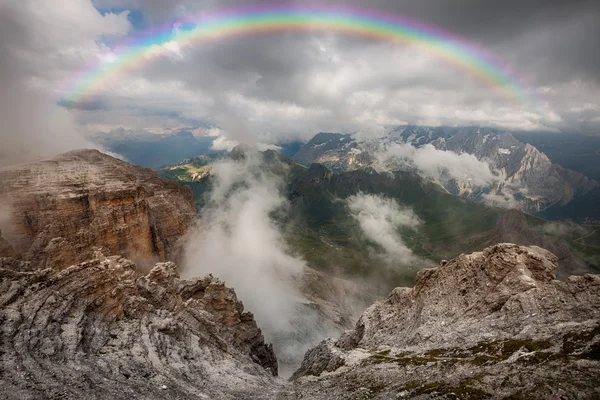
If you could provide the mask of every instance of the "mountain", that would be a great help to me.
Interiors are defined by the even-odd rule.
[[[562,278],[572,274],[581,274],[600,267],[600,237],[594,233],[594,227],[583,227],[573,224],[555,224],[515,211],[510,211],[474,202],[448,193],[415,172],[401,171],[383,174],[368,168],[343,172],[334,172],[321,164],[313,163],[310,168],[305,168],[273,151],[261,153],[265,167],[280,174],[285,185],[284,194],[290,203],[285,214],[276,217],[285,227],[284,236],[292,251],[306,261],[311,268],[329,275],[347,277],[361,282],[368,281],[366,291],[382,296],[397,285],[411,285],[418,269],[416,265],[424,266],[427,262],[438,263],[443,259],[452,258],[465,251],[477,251],[499,242],[512,242],[522,245],[538,245],[550,249],[559,256],[558,275]],[[394,227],[399,240],[416,259],[390,261],[380,256],[384,251],[378,243],[368,238],[350,209],[352,199],[362,194],[393,201],[401,208],[411,210],[421,223],[414,227]],[[159,174],[164,177],[173,176],[183,185],[190,185],[196,196],[196,205],[201,211],[204,197],[212,188],[211,163],[217,160],[203,157],[183,161],[181,165],[160,169]],[[193,180],[200,168],[204,172],[201,179]]]
[[[553,163],[556,163],[566,168],[576,171],[597,181],[600,181],[600,137],[596,135],[595,136],[570,133],[538,132],[513,132],[514,137],[524,143],[528,143],[535,147],[548,156]]]
[[[439,187],[426,181],[414,172],[398,171],[392,174],[379,174],[375,171],[359,170],[336,173],[319,164],[312,164],[310,168],[292,177],[288,189],[288,196],[292,204],[291,211],[301,234],[288,235],[289,242],[316,268],[332,271],[340,269],[347,273],[364,277],[371,275],[387,276],[386,282],[394,285],[411,283],[416,270],[400,263],[390,271],[390,267],[371,255],[369,247],[373,245],[366,242],[357,223],[349,213],[347,200],[358,193],[368,193],[395,200],[400,206],[410,208],[422,222],[413,230],[400,230],[402,241],[417,256],[437,263],[443,259],[452,258],[465,251],[476,251],[500,242],[510,242],[522,245],[538,245],[551,250],[559,257],[558,275],[563,278],[573,274],[582,274],[600,267],[597,257],[600,253],[600,236],[595,236],[595,228],[566,224],[557,225],[534,217],[527,217],[520,211],[494,208],[443,192]],[[590,240],[584,244],[579,241],[587,236]]]
[[[359,168],[368,165],[373,162],[370,157],[363,160],[364,154],[358,151],[358,144],[351,136],[337,133],[329,133],[321,132],[316,135],[297,152],[292,158],[295,161],[307,166],[313,163],[319,163],[327,166],[335,171],[347,171]]]
[[[452,258],[465,251],[476,251],[499,242],[513,242],[523,245],[538,245],[552,250],[560,257],[558,275],[564,277],[573,274],[581,274],[600,267],[600,236],[594,235],[594,226],[584,227],[573,224],[561,224],[553,231],[555,224],[515,211],[508,211],[450,194],[438,185],[430,182],[415,171],[398,171],[391,173],[379,173],[373,169],[366,168],[344,172],[335,172],[321,164],[313,163],[308,169],[270,150],[259,154],[266,167],[279,174],[285,183],[285,193],[290,205],[285,215],[278,215],[279,220],[285,227],[285,238],[294,252],[306,260],[311,268],[325,273],[364,280],[371,276],[370,283],[376,286],[369,289],[382,294],[399,284],[410,285],[417,270],[407,262],[389,262],[373,254],[383,252],[381,246],[366,238],[360,225],[350,211],[350,201],[355,195],[366,194],[392,200],[403,208],[411,210],[421,222],[415,228],[397,228],[400,240],[416,257],[436,263],[443,259]],[[178,165],[159,170],[159,176],[175,178],[182,185],[189,185],[195,193],[197,209],[202,210],[204,196],[212,189],[211,163],[219,159],[202,156],[183,161]],[[244,153],[239,150],[223,157],[233,157]],[[325,138],[330,134],[321,134]]]
[[[509,398],[545,399],[552,398],[597,398],[600,394],[596,381],[600,376],[600,275],[590,275],[569,278],[567,282],[554,281],[556,257],[542,248],[500,244],[476,253],[460,256],[435,268],[420,270],[413,288],[395,288],[388,298],[369,307],[358,321],[354,329],[342,335],[337,341],[329,339],[307,353],[301,367],[294,376],[294,386],[303,398],[320,399],[349,398],[358,392],[364,398],[458,398],[462,399]]]
[[[557,269],[569,275],[567,253],[559,258],[540,248],[501,243],[445,262],[461,246],[482,246],[496,240],[533,241],[561,250],[562,241],[582,254],[588,248],[597,255],[598,232],[591,227],[552,223],[514,211],[506,212],[450,194],[412,171],[379,174],[371,169],[337,173],[317,163],[307,169],[273,151],[256,154],[242,146],[220,161],[227,170],[251,165],[269,170],[268,176],[282,178],[277,188],[289,203],[269,215],[269,222],[281,227],[286,252],[298,252],[309,264],[293,281],[300,290],[299,307],[316,312],[319,324],[292,324],[288,349],[268,345],[258,324],[230,287],[212,276],[180,278],[178,264],[180,239],[193,233],[206,236],[207,231],[190,232],[195,216],[191,190],[149,171],[93,150],[80,150],[37,162],[0,169],[0,335],[0,392],[5,398],[184,399],[211,398],[251,399],[344,398],[480,398],[495,397],[550,398],[556,396],[595,398],[599,393],[592,383],[598,379],[600,327],[600,279],[598,275],[571,276],[562,281],[555,280]],[[276,376],[288,353],[296,351],[308,330],[336,327],[328,335],[338,335],[340,327],[352,328],[338,340],[327,340],[308,352],[292,383]],[[374,303],[355,324],[355,308],[397,282],[414,285],[413,289],[397,288],[384,300]],[[250,285],[255,296],[266,298],[265,310],[282,300],[255,280]],[[213,189],[215,175],[210,172],[192,183]],[[392,252],[382,236],[406,247],[400,253]],[[390,228],[368,233],[373,224]],[[203,163],[203,157],[187,161]],[[278,311],[277,319],[289,318]]]
[[[581,275],[591,271],[600,271],[597,257],[600,253],[599,242],[595,241],[590,246],[580,243],[581,238],[594,233],[593,229],[586,230],[574,225],[554,225],[545,221],[523,214],[520,210],[513,209],[505,212],[498,218],[495,228],[483,233],[465,237],[461,240],[456,240],[450,248],[454,247],[456,252],[467,252],[480,250],[498,243],[511,243],[528,246],[533,245],[549,250],[558,257],[556,274],[559,279],[565,279],[572,275]],[[443,244],[437,247],[442,251],[448,247]],[[553,234],[553,229],[561,231]],[[437,248],[431,250],[437,251]]]
[[[369,167],[381,170],[416,170],[423,174],[433,166],[442,170],[436,172],[437,177],[429,176],[449,192],[483,202],[506,204],[528,212],[536,213],[553,206],[562,206],[600,186],[597,182],[551,162],[548,157],[529,144],[524,144],[515,139],[511,133],[494,129],[430,127],[409,126],[393,129],[378,139],[361,139],[359,135],[348,135],[320,133],[305,145],[292,159],[307,166],[314,162],[323,164],[337,171],[347,171]],[[452,174],[453,165],[445,165],[443,160],[435,162],[435,158],[446,154],[436,153],[435,149],[460,154],[469,154],[488,164],[495,176],[488,174],[479,181],[471,176],[480,172],[473,169],[484,168],[483,164],[478,167],[471,162],[468,173],[458,177]],[[422,153],[411,153],[412,149],[422,149]],[[389,151],[394,148],[403,150],[395,153]],[[462,162],[470,161],[462,158]]]
[[[179,250],[178,240],[193,223],[195,213],[192,191],[172,181],[159,178],[152,170],[135,166],[94,150],[77,150],[43,161],[0,168],[0,196],[3,214],[7,219],[2,228],[3,236],[8,240],[20,259],[47,266],[66,266],[89,259],[96,248],[101,247],[110,255],[118,254],[132,258],[141,264],[154,265],[155,261],[178,260]]]
[[[277,360],[270,345],[265,344],[262,334],[251,313],[247,312],[232,290],[211,276],[186,280],[179,279],[176,265],[170,262],[157,264],[144,276],[136,264],[119,256],[105,257],[97,251],[90,260],[61,269],[47,268],[39,264],[29,272],[29,264],[0,257],[0,329],[3,339],[0,345],[2,357],[0,388],[3,399],[82,399],[137,399],[258,398],[276,388]]]

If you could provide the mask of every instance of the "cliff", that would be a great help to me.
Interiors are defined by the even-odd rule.
[[[565,283],[554,279],[557,257],[538,247],[525,247],[509,244],[500,244],[469,255],[462,255],[436,268],[420,270],[413,288],[396,288],[387,299],[377,303],[366,310],[353,329],[336,341],[327,340],[307,353],[301,367],[294,376],[296,389],[306,398],[325,399],[357,398],[358,393],[365,398],[541,398],[598,398],[600,391],[595,383],[600,376],[600,275],[572,276]]]
[[[63,269],[34,269],[31,273],[26,262],[5,258],[0,259],[0,330],[1,336],[0,391],[3,399],[28,399],[49,398],[72,399],[170,399],[260,397],[275,387],[273,375],[277,375],[277,362],[270,345],[266,345],[251,313],[244,311],[233,290],[211,276],[189,280],[180,280],[174,263],[158,263],[146,276],[139,276],[134,263],[119,256],[105,257],[97,251],[92,259]]]
[[[179,260],[178,240],[195,220],[195,209],[191,190],[172,181],[161,179],[151,170],[135,166],[94,150],[77,150],[43,161],[7,167],[0,169],[0,202],[10,216],[9,221],[4,228],[5,238],[20,258],[41,267],[64,267],[90,258],[94,247],[103,247],[105,254],[122,254],[150,267],[155,261]]]

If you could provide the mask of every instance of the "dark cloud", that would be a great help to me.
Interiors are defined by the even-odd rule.
[[[222,127],[231,136],[239,140],[278,140],[282,138],[307,138],[321,130],[353,131],[386,124],[413,123],[502,126],[512,129],[539,129],[547,127],[587,133],[600,133],[599,103],[600,93],[600,1],[530,1],[432,0],[418,2],[405,0],[345,0],[346,5],[364,7],[417,19],[459,35],[492,52],[518,70],[524,86],[531,86],[538,94],[540,106],[533,110],[514,100],[502,96],[470,75],[424,52],[368,39],[321,32],[299,33],[294,32],[222,38],[184,48],[171,48],[162,55],[102,87],[96,98],[76,110],[77,121],[89,129],[103,129],[121,125],[134,129],[181,129],[193,121],[207,121]],[[114,40],[106,41],[108,48],[86,44],[71,45],[62,35],[48,44],[43,37],[44,30],[53,31],[59,29],[34,12],[35,2],[27,0],[29,16],[37,18],[35,33],[43,39],[18,45],[24,48],[48,48],[43,59],[31,56],[30,64],[35,66],[30,75],[50,88],[60,75],[77,68],[76,57],[64,58],[76,49],[81,64],[92,62],[99,52],[108,52]],[[134,10],[147,27],[164,26],[200,12],[250,3],[236,0],[92,0],[95,7],[104,10]],[[112,15],[98,32],[101,38],[111,32],[117,36],[124,28],[115,29],[117,16]],[[48,21],[61,15],[57,8],[44,16]],[[90,5],[90,0],[74,0],[71,4]]]

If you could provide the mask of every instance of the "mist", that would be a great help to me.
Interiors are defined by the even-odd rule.
[[[466,153],[458,154],[454,152],[436,149],[433,145],[429,144],[418,148],[408,144],[391,143],[384,148],[379,150],[374,153],[379,168],[384,171],[392,171],[408,167],[416,170],[425,177],[441,182],[450,178],[462,181],[468,181],[477,186],[488,186],[499,180],[498,176],[494,173],[487,162],[478,160],[476,156]]]
[[[282,226],[277,223],[275,216],[279,213],[284,213],[288,206],[287,200],[282,194],[283,178],[264,163],[259,153],[249,151],[241,160],[223,159],[212,164],[213,186],[206,199],[206,204],[202,209],[196,228],[187,240],[182,273],[182,277],[195,277],[211,273],[233,287],[247,310],[253,313],[267,340],[273,343],[280,365],[280,375],[289,375],[298,367],[306,351],[327,336],[337,334],[312,307],[305,306],[308,302],[298,290],[306,268],[306,262],[299,257],[291,255],[282,235]]]
[[[0,131],[0,166],[13,164],[56,155],[66,151],[81,148],[95,148],[101,150],[99,146],[85,139],[80,133],[80,128],[71,112],[57,104],[57,99],[39,89],[35,84],[34,68],[39,67],[31,64],[24,55],[23,48],[31,48],[39,37],[32,31],[33,27],[25,22],[23,13],[12,10],[4,3],[0,3],[0,83],[0,120],[2,124]]]
[[[419,260],[403,241],[398,232],[398,228],[403,227],[416,228],[421,222],[411,209],[402,207],[394,200],[378,195],[360,193],[347,199],[348,206],[350,213],[357,221],[366,238],[379,246],[383,252],[377,252],[376,255],[383,258],[390,263],[410,264]]]

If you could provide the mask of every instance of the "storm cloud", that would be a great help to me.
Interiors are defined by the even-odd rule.
[[[433,0],[423,2],[377,0],[340,2],[416,19],[456,34],[495,54],[516,71],[515,78],[539,100],[536,109],[526,108],[521,102],[502,96],[468,74],[413,46],[403,46],[328,32],[295,33],[289,32],[218,39],[185,47],[172,46],[159,57],[111,80],[101,87],[89,107],[60,107],[70,120],[71,131],[108,131],[120,126],[129,129],[167,132],[207,123],[218,126],[229,140],[251,143],[274,143],[295,139],[307,139],[320,131],[355,132],[382,126],[410,124],[491,126],[517,130],[556,130],[600,135],[600,54],[597,50],[600,36],[600,4],[595,1],[488,1],[460,0],[452,2]],[[249,3],[240,1],[190,0],[73,0],[66,11],[62,1],[33,1],[12,2],[1,0],[1,17],[17,15],[23,32],[17,36],[31,39],[13,41],[3,34],[3,50],[8,39],[11,49],[10,57],[30,67],[21,70],[19,78],[37,95],[55,99],[66,92],[64,82],[100,60],[109,60],[115,44],[121,39],[160,26],[176,29],[176,23],[198,13]],[[11,69],[2,68],[0,79],[6,80]]]

